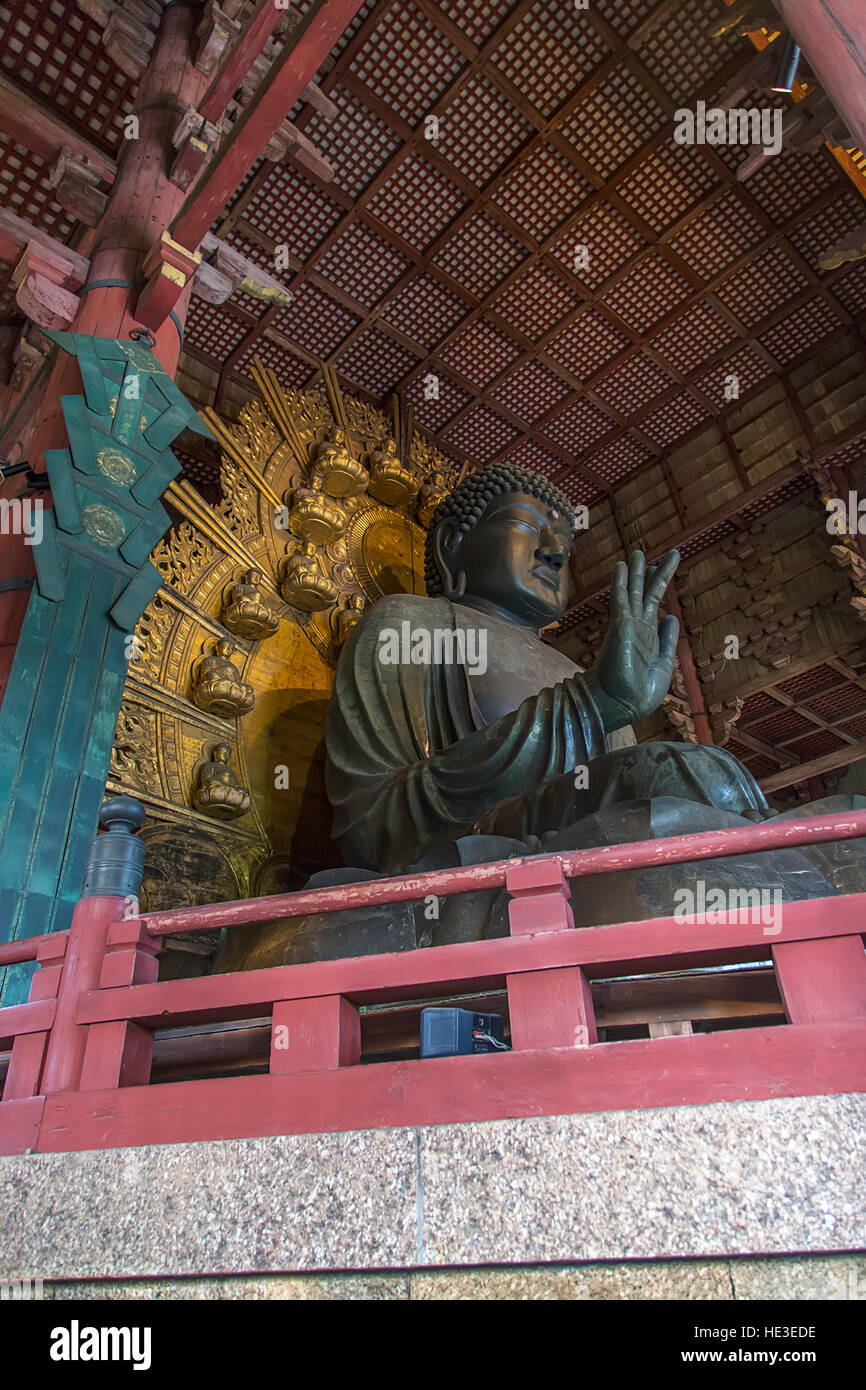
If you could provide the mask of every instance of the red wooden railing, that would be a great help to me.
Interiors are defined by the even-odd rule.
[[[0,1047],[12,1045],[0,1112],[0,1152],[50,1151],[323,1131],[866,1090],[866,893],[788,903],[774,926],[752,922],[749,912],[727,913],[711,925],[668,918],[574,930],[567,879],[654,864],[667,864],[866,835],[866,813],[860,812],[469,867],[225,904],[125,917],[126,900],[115,896],[82,898],[68,932],[0,947],[0,966],[31,959],[39,962],[28,1003],[0,1010]],[[160,938],[191,931],[501,886],[510,893],[510,937],[437,948],[157,983]],[[785,1008],[786,1023],[692,1035],[598,1043],[590,987],[592,979],[765,960],[771,955]],[[513,1051],[482,1056],[377,1062],[361,1066],[359,1010],[362,1006],[481,993],[506,989]],[[259,1017],[272,1018],[269,1073],[150,1085],[154,1030]]]

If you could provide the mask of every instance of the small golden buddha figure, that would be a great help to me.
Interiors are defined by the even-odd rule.
[[[305,541],[297,550],[282,561],[280,568],[280,589],[285,600],[294,607],[308,612],[319,611],[331,606],[337,599],[338,589],[323,571],[316,555],[316,547],[312,541]]]
[[[420,484],[418,477],[401,462],[396,450],[396,441],[390,437],[384,438],[380,448],[369,451],[368,460],[370,478],[369,487],[369,494],[381,502],[393,505],[400,505],[409,501],[417,494]]]
[[[229,767],[230,747],[225,743],[217,743],[212,749],[209,759],[201,765],[192,798],[194,807],[202,813],[219,820],[230,820],[249,813],[251,801],[249,791],[239,784],[235,772]]]
[[[315,474],[311,477],[309,487],[299,486],[294,490],[289,518],[289,525],[292,532],[305,541],[312,541],[318,544],[327,544],[340,538],[345,530],[346,518],[341,508],[334,504],[325,494],[321,477]]]
[[[192,698],[197,707],[216,716],[229,719],[245,714],[254,707],[254,688],[241,680],[240,673],[230,658],[235,649],[232,643],[224,638],[217,642],[215,652],[199,659],[193,669],[193,687]]]
[[[321,479],[323,490],[332,497],[356,496],[367,490],[369,479],[367,472],[362,463],[350,455],[346,434],[342,429],[332,428],[328,433],[325,440],[317,447],[312,468],[313,475]]]
[[[360,619],[365,609],[367,600],[363,594],[355,593],[350,596],[345,606],[335,610],[331,620],[331,627],[335,646],[341,647],[351,631]]]
[[[426,528],[430,523],[440,502],[444,500],[448,490],[446,475],[440,470],[436,468],[428,480],[421,488],[418,499],[417,516],[420,524]]]
[[[278,631],[280,618],[260,591],[263,575],[259,569],[248,569],[240,581],[231,586],[222,615],[223,626],[238,636],[252,640],[261,640],[273,635]]]

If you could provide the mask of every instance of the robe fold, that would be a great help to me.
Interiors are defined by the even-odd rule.
[[[588,686],[575,665],[528,629],[442,598],[396,595],[379,601],[352,631],[340,657],[326,721],[326,786],[334,814],[334,832],[346,864],[395,874],[414,864],[432,849],[479,829],[526,839],[558,831],[600,807],[651,795],[674,795],[762,818],[767,804],[750,773],[723,749],[671,743],[642,744],[613,750]],[[471,661],[412,659],[435,650],[434,636],[461,632],[477,639],[465,642],[464,653],[478,653],[482,632],[486,668],[473,670]],[[497,706],[497,674],[508,677],[508,689],[528,692],[516,708],[491,720],[488,712]],[[575,776],[575,769],[589,767],[589,778]],[[450,640],[445,651],[460,650]]]

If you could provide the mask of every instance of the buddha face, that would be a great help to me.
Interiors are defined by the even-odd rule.
[[[439,555],[446,571],[446,589],[459,591],[465,579],[464,599],[480,599],[484,605],[529,626],[540,628],[558,619],[566,607],[568,580],[568,559],[573,538],[567,517],[541,500],[517,491],[495,497],[469,532],[461,537],[454,523],[443,523],[439,537]]]

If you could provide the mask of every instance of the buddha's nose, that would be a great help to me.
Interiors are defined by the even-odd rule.
[[[548,566],[556,571],[560,571],[566,562],[567,554],[560,540],[553,533],[543,533],[540,538],[540,543],[536,553],[539,559]]]

